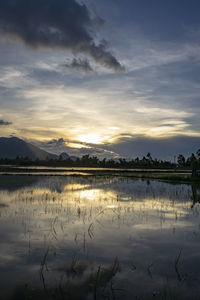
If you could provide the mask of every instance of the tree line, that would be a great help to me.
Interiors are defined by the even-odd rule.
[[[64,159],[61,154],[59,157],[53,159],[48,157],[44,160],[34,159],[36,160],[31,159],[27,157],[19,157],[19,156],[14,159],[7,159],[9,158],[0,159],[0,165],[9,165],[32,166],[41,166],[64,167],[87,167],[110,168],[163,168],[167,169],[176,168],[190,168],[195,169],[200,168],[200,149],[196,152],[196,156],[193,152],[190,156],[186,157],[185,158],[182,154],[178,154],[177,161],[173,162],[166,160],[156,159],[158,158],[152,158],[152,154],[148,152],[147,155],[141,158],[137,157],[131,160],[127,160],[123,158],[115,159],[105,159],[107,158],[100,159],[96,156],[85,155],[80,158],[79,157],[75,158],[68,157]]]

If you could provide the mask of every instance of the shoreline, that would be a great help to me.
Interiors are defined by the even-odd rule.
[[[0,166],[0,176],[101,176],[119,176],[127,178],[132,178],[148,180],[156,180],[172,182],[176,183],[200,183],[200,176],[193,177],[191,176],[192,172],[191,170],[163,169],[119,169],[109,168],[111,169],[105,168],[88,168],[84,167],[68,168],[36,167]]]

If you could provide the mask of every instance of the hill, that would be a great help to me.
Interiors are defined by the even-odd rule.
[[[2,158],[15,159],[17,156],[22,157],[27,157],[33,160],[37,159],[44,160],[48,157],[49,158],[54,158],[58,157],[54,154],[49,153],[39,148],[16,137],[7,138],[5,137],[0,137],[0,158]]]

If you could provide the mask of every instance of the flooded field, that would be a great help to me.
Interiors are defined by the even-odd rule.
[[[173,184],[150,180],[133,179],[119,176],[26,176],[0,176],[0,239],[1,243],[0,252],[0,299],[123,299],[200,299],[200,210],[199,206],[200,196],[200,187],[196,184]]]

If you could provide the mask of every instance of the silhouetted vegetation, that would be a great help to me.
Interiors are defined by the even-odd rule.
[[[174,162],[153,158],[148,151],[147,155],[141,158],[137,157],[131,160],[127,160],[123,158],[115,159],[100,159],[95,156],[85,155],[80,158],[78,157],[68,157],[64,159],[60,156],[54,159],[49,159],[48,157],[44,160],[38,160],[40,159],[33,160],[26,157],[19,157],[19,156],[14,159],[0,159],[0,165],[5,165],[28,166],[39,166],[62,167],[82,167],[105,168],[117,168],[132,169],[136,168],[163,169],[185,169],[192,170],[192,175],[197,177],[197,170],[200,169],[200,149],[196,152],[196,156],[193,152],[189,157],[185,157],[181,154],[178,155],[176,163]]]

